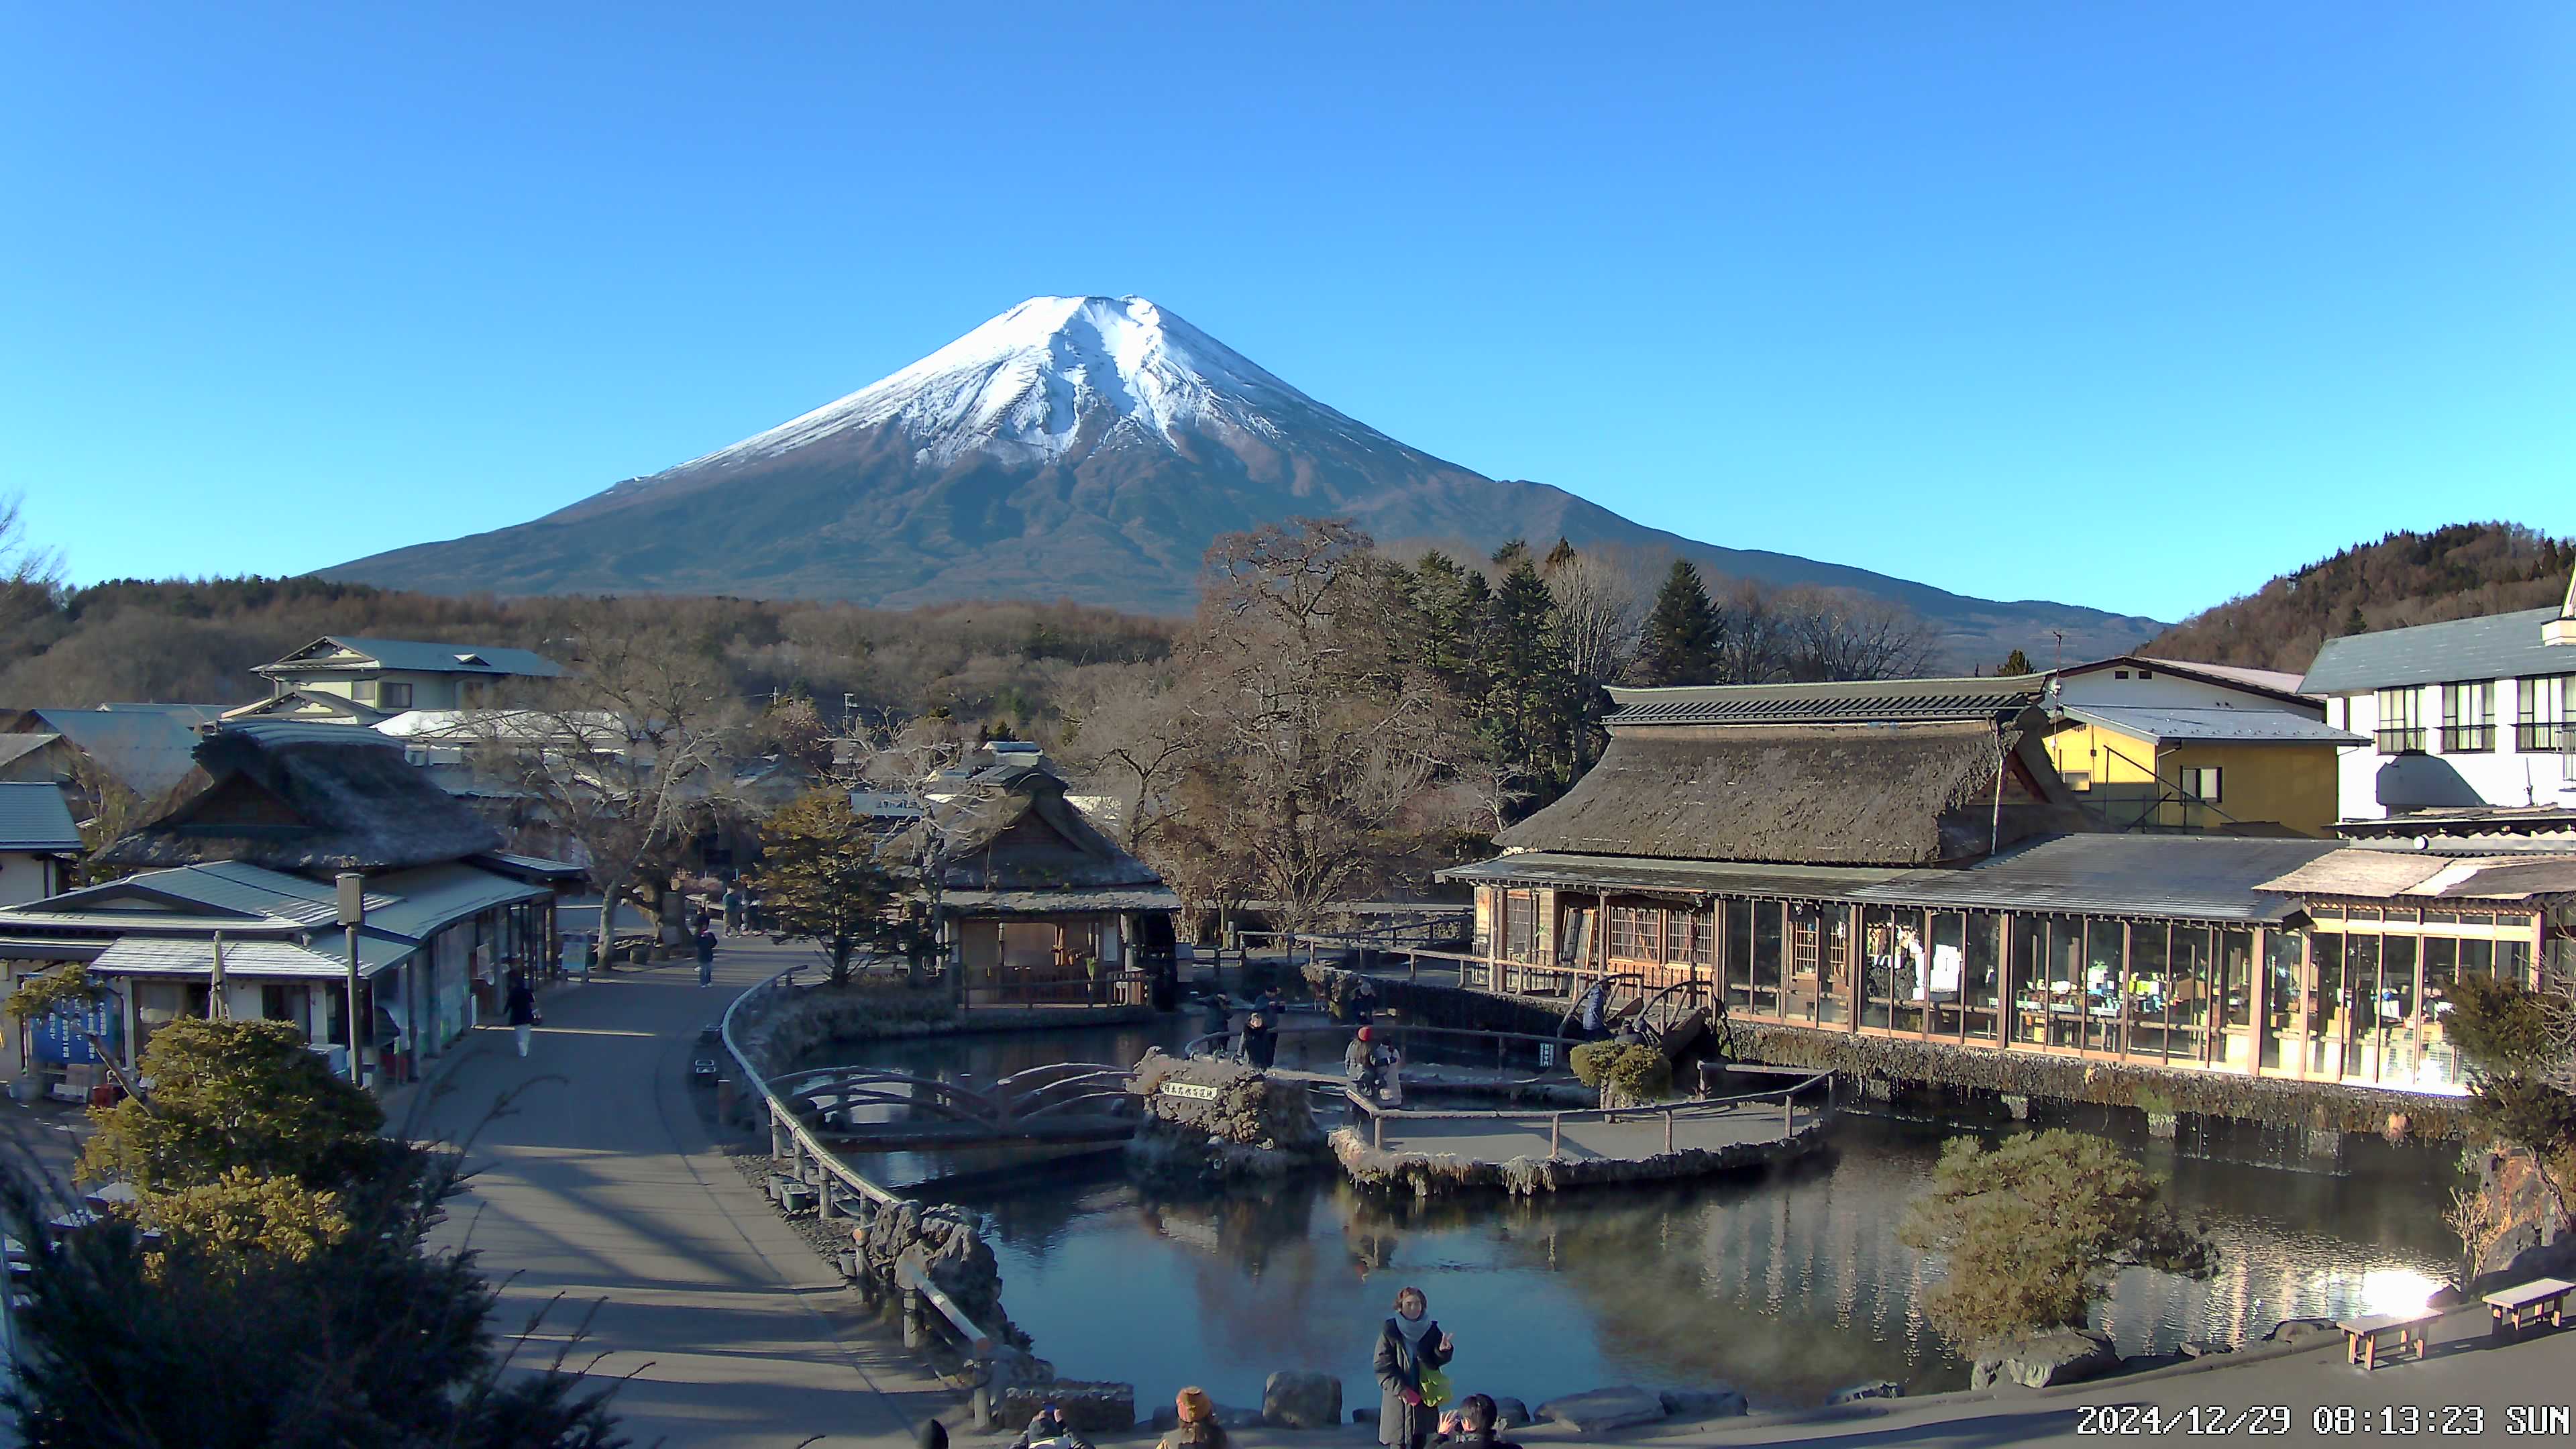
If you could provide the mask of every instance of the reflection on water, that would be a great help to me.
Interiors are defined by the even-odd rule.
[[[1779,1173],[1678,1187],[1600,1190],[1527,1203],[1479,1197],[1426,1204],[1365,1199],[1330,1174],[1234,1197],[1180,1197],[1142,1192],[1098,1160],[977,1177],[956,1195],[990,1214],[1010,1311],[1064,1376],[1132,1380],[1149,1401],[1194,1381],[1227,1403],[1256,1404],[1268,1372],[1309,1366],[1340,1374],[1347,1404],[1373,1403],[1368,1354],[1397,1287],[1419,1283],[1459,1343],[1458,1385],[1532,1400],[1606,1384],[1738,1385],[1760,1405],[1810,1404],[1844,1384],[1889,1377],[1920,1393],[1961,1385],[1965,1367],[1923,1323],[1915,1303],[1936,1269],[1894,1239],[1905,1202],[1928,1182],[1945,1126],[1852,1116],[1836,1127],[1833,1152]],[[2096,1320],[2129,1353],[2168,1349],[2187,1337],[2239,1341],[2288,1316],[2333,1316],[2419,1303],[2448,1268],[2452,1248],[2440,1223],[2448,1154],[2358,1141],[2335,1176],[2201,1159],[2140,1138],[2126,1143],[2172,1180],[2177,1204],[2203,1220],[2222,1252],[2217,1277],[2195,1284],[2140,1269],[2124,1274]],[[869,1045],[841,1050],[901,1070],[994,1076],[1049,1060],[1129,1060],[1165,1033],[1139,1030]]]

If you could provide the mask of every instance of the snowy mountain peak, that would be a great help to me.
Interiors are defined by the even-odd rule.
[[[1176,433],[1247,434],[1277,442],[1293,427],[1323,426],[1352,440],[1378,435],[1294,389],[1232,349],[1144,297],[1032,297],[877,383],[682,467],[691,471],[770,458],[858,430],[889,428],[910,443],[915,462],[942,468],[974,452],[1015,463],[1039,463],[1120,446],[1156,446],[1177,452]]]

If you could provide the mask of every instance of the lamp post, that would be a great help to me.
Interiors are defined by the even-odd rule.
[[[364,920],[364,875],[358,872],[346,871],[337,875],[337,922],[344,928],[347,957],[346,995],[349,1044],[349,1079],[353,1085],[364,1085],[363,1058],[364,1029],[360,1012],[360,975],[359,930]]]

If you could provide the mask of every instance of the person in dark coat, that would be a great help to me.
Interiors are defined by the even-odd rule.
[[[728,936],[742,933],[744,926],[744,911],[745,893],[738,878],[728,885],[721,898],[724,914],[724,933]]]
[[[1492,1398],[1483,1394],[1474,1394],[1461,1401],[1458,1408],[1459,1434],[1452,1442],[1470,1449],[1522,1449],[1519,1445],[1500,1437],[1497,1431],[1498,1407]]]
[[[1454,1355],[1454,1342],[1427,1313],[1427,1297],[1419,1287],[1406,1286],[1395,1297],[1395,1315],[1384,1321],[1374,1358],[1374,1370],[1382,1391],[1378,1443],[1398,1449],[1423,1449],[1438,1419],[1438,1404],[1425,1402],[1422,1378],[1427,1371],[1447,1365]]]
[[[524,972],[514,971],[509,974],[505,1003],[507,1021],[513,1029],[518,1055],[523,1059],[529,1055],[533,1025],[537,1022],[538,1014],[532,989]]]
[[[1268,1071],[1274,1063],[1278,1046],[1278,1033],[1274,1017],[1267,1011],[1255,1011],[1248,1017],[1244,1031],[1244,1052],[1246,1061],[1257,1070]]]
[[[1035,1445],[1059,1442],[1067,1449],[1094,1449],[1091,1444],[1070,1426],[1057,1403],[1048,1402],[1043,1404],[1014,1443],[1011,1449],[1031,1449]]]
[[[712,985],[712,967],[717,946],[717,938],[710,924],[701,923],[695,937],[695,948],[699,969],[699,983],[703,989]]]
[[[1596,980],[1581,999],[1579,1010],[1579,1029],[1586,1038],[1598,1038],[1603,1032],[1607,1001],[1606,983]]]
[[[1371,1023],[1378,1006],[1378,996],[1374,983],[1363,976],[1352,988],[1347,998],[1350,1017],[1364,1027]]]

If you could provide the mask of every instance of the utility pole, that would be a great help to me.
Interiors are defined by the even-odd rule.
[[[358,872],[344,871],[337,875],[337,921],[344,928],[347,957],[346,991],[347,1003],[349,1079],[353,1085],[364,1085],[363,1045],[365,1032],[360,1011],[361,969],[359,950],[359,930],[364,920],[364,875]]]

